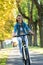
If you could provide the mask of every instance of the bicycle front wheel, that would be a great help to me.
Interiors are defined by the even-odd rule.
[[[26,56],[25,49],[26,48],[22,47],[22,57],[24,64],[26,60]]]
[[[29,48],[25,48],[25,52],[26,56],[25,65],[32,65],[30,63],[30,59],[28,49]]]

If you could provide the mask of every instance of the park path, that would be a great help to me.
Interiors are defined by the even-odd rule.
[[[20,54],[19,49],[18,47],[13,47],[15,48],[12,48],[11,52],[10,52],[7,60],[6,65],[24,65]]]
[[[12,48],[11,52],[10,52],[7,60],[6,65],[24,65],[23,61],[22,60],[21,56],[19,52],[19,48],[17,47],[13,47],[15,48]],[[29,50],[30,53],[31,65],[43,65],[43,55],[41,54],[30,51]]]

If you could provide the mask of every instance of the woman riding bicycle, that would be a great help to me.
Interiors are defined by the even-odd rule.
[[[27,32],[31,32],[29,33],[34,34],[28,26],[23,20],[23,18],[21,14],[19,14],[16,19],[16,23],[14,27],[14,31],[12,35],[13,36],[17,35],[15,34],[19,35],[23,33],[26,34]],[[22,54],[22,37],[18,37],[17,39],[18,39],[20,51]],[[27,48],[28,46],[28,39],[26,35],[25,37],[25,41]]]

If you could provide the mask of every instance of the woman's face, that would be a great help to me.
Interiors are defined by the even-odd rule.
[[[17,18],[18,22],[21,23],[22,23],[22,15],[19,15]]]

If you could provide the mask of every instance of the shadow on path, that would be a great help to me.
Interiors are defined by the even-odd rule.
[[[19,49],[17,48],[13,48],[15,49],[12,49],[11,53],[10,53],[6,63],[6,65],[24,65],[20,54],[19,51]]]
[[[31,54],[31,57],[32,61],[31,65],[43,65],[43,54],[38,54],[35,53]]]
[[[22,59],[20,58],[12,58],[8,59],[8,60],[6,64],[7,65],[24,65]]]

